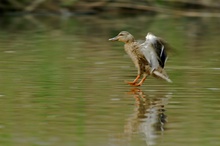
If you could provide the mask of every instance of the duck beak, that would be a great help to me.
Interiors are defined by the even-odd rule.
[[[109,41],[117,41],[118,39],[117,35],[116,37],[110,38]]]

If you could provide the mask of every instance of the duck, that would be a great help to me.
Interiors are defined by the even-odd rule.
[[[127,31],[121,31],[118,35],[114,37],[109,39],[109,41],[116,41],[123,42],[124,44],[124,49],[125,51],[131,59],[137,69],[137,74],[136,78],[132,81],[127,83],[132,86],[140,86],[143,84],[147,77],[151,75],[157,78],[159,78],[171,83],[172,82],[169,78],[164,68],[168,57],[167,55],[167,51],[166,50],[170,47],[167,42],[162,39],[162,38],[158,37],[153,34],[149,32],[146,36],[146,40],[145,41],[141,40],[135,40],[134,36]]]

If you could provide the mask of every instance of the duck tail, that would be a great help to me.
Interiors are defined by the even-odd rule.
[[[171,81],[168,76],[165,74],[165,75],[156,70],[152,72],[154,73],[153,74],[160,78],[165,80],[170,83],[172,83],[172,79]]]

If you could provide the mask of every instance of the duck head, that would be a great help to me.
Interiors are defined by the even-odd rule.
[[[114,37],[109,39],[109,41],[118,41],[126,43],[133,42],[135,39],[134,38],[129,32],[125,31],[121,31],[118,35]]]

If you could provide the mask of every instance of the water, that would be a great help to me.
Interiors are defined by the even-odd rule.
[[[197,146],[215,146],[219,145],[220,129],[219,107],[220,101],[220,71],[219,50],[220,42],[219,37],[220,31],[219,26],[220,20],[216,18],[191,18],[160,15],[145,15],[128,17],[104,16],[87,16],[64,18],[56,16],[19,16],[2,19],[0,37],[0,113],[1,117],[0,124],[0,144],[10,146],[30,146],[92,146],[149,146],[153,145],[164,146],[183,146],[188,145]],[[150,77],[145,82],[142,87],[132,88],[124,82],[134,80],[136,74],[136,70],[130,59],[124,52],[122,43],[116,42],[107,42],[108,38],[115,36],[121,30],[128,30],[137,38],[144,38],[148,31],[165,38],[174,48],[169,54],[166,70],[173,82],[172,84]]]

